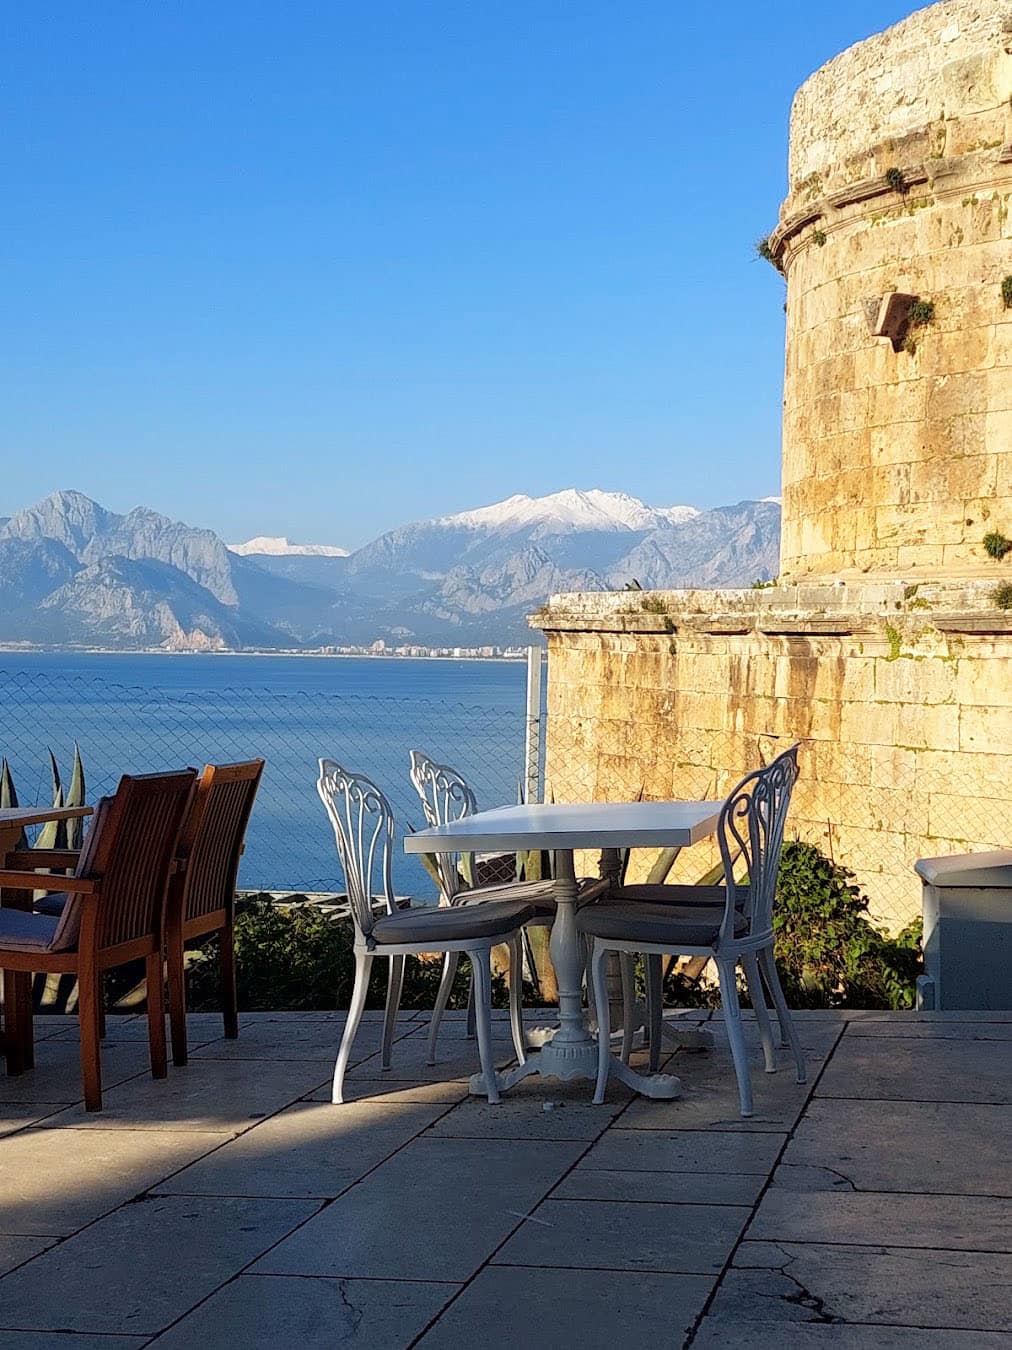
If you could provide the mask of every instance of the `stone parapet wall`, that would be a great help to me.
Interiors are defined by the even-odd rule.
[[[932,7],[845,52],[815,74],[796,96],[791,123],[790,190],[770,247],[788,282],[784,418],[781,578],[902,574],[966,576],[987,571],[983,537],[993,529],[1012,537],[1012,312],[1001,288],[1012,267],[1012,4],[956,2]],[[930,320],[878,330],[882,300],[895,293],[930,305]]]
[[[795,739],[804,744],[790,827],[854,869],[879,921],[897,929],[919,913],[920,889],[910,866],[917,857],[1006,846],[1012,842],[1012,613],[984,607],[979,585],[923,587],[896,582],[877,586],[785,587],[754,591],[556,595],[532,622],[546,633],[549,652],[546,788],[559,801],[724,796],[737,778]],[[705,848],[685,851],[675,876],[697,881],[713,860]],[[650,862],[645,854],[635,863],[641,876]]]

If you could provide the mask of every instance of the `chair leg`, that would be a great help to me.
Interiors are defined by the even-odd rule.
[[[146,958],[146,999],[150,1057],[152,1078],[163,1079],[167,1076],[164,972],[162,954],[159,950]]]
[[[237,983],[233,924],[229,921],[223,927],[219,935],[219,963],[224,1035],[228,1039],[238,1039]]]
[[[389,1070],[391,1066],[392,1048],[403,984],[405,959],[403,955],[390,957],[389,973],[383,1025],[381,1065],[382,1070]]]
[[[473,974],[474,1000],[479,1057],[482,1072],[486,1085],[489,1104],[497,1104],[500,1099],[494,1061],[491,1028],[491,950],[470,952]]]
[[[9,973],[11,984],[10,995],[15,1017],[16,1056],[18,1067],[15,1072],[24,1072],[35,1068],[33,1012],[33,976],[31,972],[18,971]]]
[[[102,1106],[99,1011],[99,986],[97,972],[94,967],[85,965],[78,970],[78,1000],[81,1062],[85,1107],[86,1111],[99,1111]]]
[[[584,973],[589,1019],[592,1024],[596,1023],[597,1018],[596,1011],[596,1002],[593,984],[592,965],[593,948],[594,942],[593,938],[586,935],[580,935],[584,946]]]
[[[522,1065],[526,1062],[526,1050],[524,1040],[522,1013],[523,960],[520,934],[516,934],[509,943],[510,953],[509,987],[511,1032],[518,1063]]]
[[[648,1069],[650,1073],[656,1073],[659,1068],[662,1045],[663,1005],[662,972],[662,957],[658,954],[650,954],[645,957],[647,981],[647,1000],[649,1043],[649,1060]]]
[[[595,1002],[598,1010],[598,1072],[593,1100],[594,1104],[602,1104],[604,1100],[610,1066],[610,1011],[607,987],[607,965],[609,954],[608,949],[601,944],[599,940],[594,940],[591,962],[591,971]]]
[[[4,1008],[4,1043],[6,1071],[10,1077],[22,1073],[22,1045],[23,1033],[21,1012],[16,978],[17,972],[3,970]]]
[[[431,1019],[428,1040],[427,1065],[434,1065],[436,1061],[436,1048],[439,1029],[452,989],[459,963],[459,952],[446,952],[444,958],[444,967]]]
[[[476,1035],[476,1014],[475,1005],[476,995],[474,971],[472,966],[466,1015],[466,1025],[465,1029],[467,1039],[474,1039]]]
[[[807,1073],[804,1051],[782,989],[776,967],[774,953],[772,947],[767,947],[758,954],[758,963],[771,995],[776,1009],[782,1037],[786,1037],[794,1055],[797,1075],[796,1080],[800,1085],[806,1083]]]
[[[106,992],[104,982],[104,976],[99,972],[97,984],[98,994],[99,1024],[99,1031],[100,1039],[104,1040],[107,1034],[106,1017]]]
[[[623,1032],[620,1058],[624,1064],[629,1064],[632,1052],[635,1029],[633,1024],[635,1003],[635,965],[633,955],[623,951],[619,956],[623,1010]]]
[[[365,1004],[371,968],[374,957],[367,952],[355,952],[355,977],[352,998],[335,1066],[332,1091],[332,1103],[343,1104],[343,1083],[348,1062]]]
[[[187,1064],[188,1054],[185,995],[184,950],[181,932],[167,932],[166,945],[166,955],[169,1015],[171,1038],[172,1057],[174,1065],[182,1067]]]
[[[773,1041],[771,1022],[765,998],[757,959],[754,952],[741,957],[750,999],[756,1018],[763,1052],[765,1073],[771,1074],[776,1072],[776,1062]]]
[[[721,999],[739,1091],[741,1114],[745,1119],[753,1115],[753,1107],[749,1060],[744,1034],[738,995],[734,960],[725,960],[716,961],[718,971]]]

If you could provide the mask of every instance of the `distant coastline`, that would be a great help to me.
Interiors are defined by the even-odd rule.
[[[402,653],[391,650],[380,652],[366,650],[244,649],[209,650],[196,648],[189,649],[147,648],[105,648],[68,645],[64,646],[0,643],[0,655],[42,655],[150,657],[203,657],[312,658],[316,659],[398,661],[428,660],[435,661],[467,661],[487,663],[514,663],[527,661],[527,649],[518,649],[494,655],[480,654],[468,650]]]

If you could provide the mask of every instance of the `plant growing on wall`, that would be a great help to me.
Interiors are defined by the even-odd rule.
[[[1003,280],[1001,284],[1001,292],[1004,308],[1008,309],[1012,309],[1012,275],[1007,275]]]
[[[783,276],[783,269],[782,262],[772,246],[772,235],[766,235],[757,240],[754,247],[756,256],[767,262]]]
[[[985,551],[989,557],[1000,562],[1012,549],[1012,541],[999,531],[990,531],[984,537],[982,541]]]
[[[887,184],[892,190],[900,193],[905,192],[907,187],[903,171],[899,167],[893,166],[885,171],[884,177]]]
[[[992,598],[997,607],[1003,610],[1012,610],[1012,582],[1004,582],[995,588],[992,594]]]
[[[929,300],[917,299],[911,305],[908,312],[908,322],[913,327],[922,327],[932,322],[935,314],[935,307],[933,302]]]

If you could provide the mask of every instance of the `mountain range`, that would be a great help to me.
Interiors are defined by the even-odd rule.
[[[262,537],[229,547],[213,531],[189,526],[142,507],[118,515],[76,491],[61,491],[0,521],[0,643],[173,650],[296,649],[371,644],[441,646],[515,645],[531,640],[525,617],[555,591],[615,589],[636,582],[645,589],[744,585],[774,576],[778,563],[780,508],[775,497],[701,512],[690,506],[654,508],[626,494],[572,489],[539,498],[517,495],[495,505],[402,526],[349,553],[333,545],[293,545],[281,537]]]

